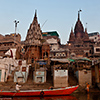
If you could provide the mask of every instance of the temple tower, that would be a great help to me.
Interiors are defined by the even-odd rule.
[[[32,23],[31,23],[27,33],[26,40],[25,39],[26,44],[31,44],[29,45],[38,44],[36,45],[41,44],[40,40],[42,39],[42,32],[40,26],[40,24],[38,24],[37,15],[36,11],[35,10],[35,15]]]
[[[73,32],[72,28],[71,31],[68,43],[69,44],[68,47],[71,53],[73,53],[78,57],[86,57],[91,56],[92,48],[92,43],[89,39],[88,33],[87,32],[87,28],[85,28],[85,31],[83,25],[80,19],[80,14],[81,10],[79,10],[78,13],[78,17],[77,21],[75,25],[74,32]]]

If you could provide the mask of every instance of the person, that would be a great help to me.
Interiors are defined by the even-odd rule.
[[[51,86],[50,85],[49,89],[53,90],[53,87]]]
[[[18,85],[18,83],[16,83],[16,92],[20,92],[20,89],[21,85]]]
[[[89,92],[89,87],[90,87],[89,83],[86,83],[86,88],[88,94]]]

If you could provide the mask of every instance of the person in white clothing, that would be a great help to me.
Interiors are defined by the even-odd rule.
[[[22,86],[17,84],[19,83],[16,83],[16,91],[19,92],[20,92],[20,88]]]

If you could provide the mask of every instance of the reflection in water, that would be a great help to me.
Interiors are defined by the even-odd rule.
[[[90,100],[90,94],[88,92],[87,96],[87,100]]]
[[[77,93],[73,95],[78,99],[76,100],[100,100],[100,93],[96,92],[97,93],[87,93],[89,94],[83,93]]]
[[[55,96],[51,97],[17,97],[15,98],[14,96],[13,100],[77,100],[76,97],[70,96]]]
[[[59,96],[45,97],[16,97],[8,98],[6,97],[0,98],[0,100],[100,100],[100,93],[96,92],[97,93],[87,93],[89,94],[83,93],[76,93],[72,95],[74,96]]]
[[[100,100],[100,92],[98,96],[96,93],[93,95],[92,96],[93,100]]]
[[[55,96],[51,97],[15,97],[11,100],[77,100],[77,98],[73,96]]]

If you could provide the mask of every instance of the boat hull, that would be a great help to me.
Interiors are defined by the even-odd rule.
[[[56,89],[50,90],[51,89],[41,90],[30,90],[17,92],[11,91],[2,91],[0,92],[0,96],[14,96],[12,97],[16,96],[14,97],[19,96],[51,96],[64,95],[69,95],[73,92],[78,88],[78,84],[77,86],[68,87]]]

